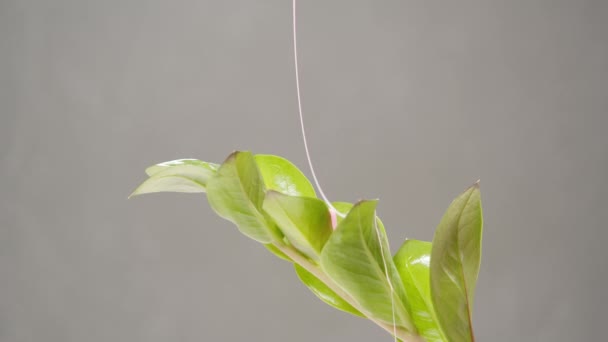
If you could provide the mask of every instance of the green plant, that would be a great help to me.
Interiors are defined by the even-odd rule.
[[[451,203],[439,224],[432,242],[406,240],[394,257],[390,254],[385,229],[376,215],[377,200],[364,200],[354,204],[337,202],[329,206],[316,196],[313,186],[297,167],[283,158],[270,155],[253,155],[248,152],[234,152],[220,165],[192,159],[184,159],[158,164],[145,170],[149,177],[131,195],[155,192],[206,192],[209,203],[216,213],[235,224],[242,233],[262,244],[272,253],[293,264],[299,279],[324,302],[340,310],[369,319],[402,341],[474,341],[471,321],[474,292],[480,263],[482,228],[482,214],[478,182],[460,195]]]

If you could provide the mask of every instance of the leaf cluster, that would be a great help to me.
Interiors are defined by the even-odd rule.
[[[155,192],[206,192],[209,204],[218,215],[233,223],[243,234],[260,243],[272,253],[292,264],[299,279],[321,300],[335,308],[370,320],[403,341],[438,341],[473,342],[474,338],[471,320],[475,286],[480,266],[482,226],[482,215],[479,187],[477,183],[456,198],[448,208],[437,228],[433,241],[406,240],[395,255],[391,255],[384,226],[376,214],[377,200],[364,200],[356,203],[336,202],[329,206],[317,196],[311,183],[297,167],[287,160],[274,155],[258,155],[238,151],[233,153],[220,165],[192,159],[184,159],[158,164],[145,169],[149,177],[133,192],[132,196]]]

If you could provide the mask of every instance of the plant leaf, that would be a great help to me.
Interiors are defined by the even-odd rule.
[[[306,177],[296,166],[286,159],[273,155],[267,155],[259,154],[254,157],[264,181],[266,188],[280,192],[288,195],[295,196],[316,197],[316,193],[312,185]]]
[[[335,308],[357,316],[363,317],[365,316],[361,313],[332,290],[324,283],[305,269],[297,264],[294,264],[295,271],[301,281],[320,299],[329,305]]]
[[[198,160],[192,159],[181,159],[158,164],[150,167],[145,170],[150,177],[136,188],[130,196],[138,195],[157,192],[173,192],[196,193],[205,192],[208,180],[216,173],[219,165]]]
[[[293,260],[274,245],[272,244],[265,244],[266,249],[279,258],[289,262],[293,262]]]
[[[326,274],[337,284],[348,293],[366,310],[365,314],[388,324],[393,324],[393,303],[394,307],[396,324],[411,332],[415,332],[408,310],[403,286],[393,262],[384,230],[376,218],[375,211],[377,201],[361,201],[355,205],[329,238],[321,254],[321,265]],[[383,254],[391,283],[387,278],[384,265]],[[376,231],[376,224],[380,232],[380,240]]]
[[[262,210],[265,188],[259,171],[251,153],[247,152],[233,152],[226,160],[217,171],[216,175],[210,178],[207,184],[207,195],[210,205],[218,215],[236,224],[241,232],[251,238],[264,244],[272,242],[281,236],[274,224],[268,221]]]
[[[455,199],[450,205],[439,224],[434,237],[432,245],[430,273],[431,296],[437,318],[442,330],[449,341],[474,341],[473,331],[471,321],[475,287],[480,265],[482,229],[482,212],[478,182]]]
[[[179,159],[156,164],[146,168],[145,172],[148,176],[152,176],[160,172],[164,171],[168,169],[179,167],[186,166],[200,167],[208,169],[214,172],[218,169],[220,165],[213,163],[206,162],[195,159],[185,158],[187,159]]]
[[[286,195],[275,191],[268,191],[264,201],[263,208],[268,215],[274,220],[291,245],[310,258],[310,259],[318,262],[322,249],[333,230],[331,224],[331,220],[328,209],[325,203],[319,199],[308,197],[299,197]]]
[[[433,306],[430,295],[430,261],[432,244],[430,242],[415,240],[406,240],[394,257],[394,262],[402,280],[407,298],[409,302],[413,321],[417,328],[420,335],[425,338],[427,342],[439,342],[446,341],[442,336],[441,331],[434,316]]]
[[[336,216],[337,222],[337,224],[340,224],[344,218],[352,208],[354,204],[347,202],[332,202],[332,206],[337,210],[339,214]]]
[[[332,206],[341,214],[345,216],[347,215],[354,205],[352,203],[346,202],[332,202]]]

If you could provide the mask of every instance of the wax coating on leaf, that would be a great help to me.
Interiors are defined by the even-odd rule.
[[[213,163],[205,162],[200,160],[188,158],[186,159],[180,159],[169,161],[164,162],[148,167],[145,171],[148,176],[152,176],[160,172],[162,172],[172,168],[177,168],[185,166],[190,166],[203,168],[212,171],[212,175],[218,169],[220,165]]]
[[[313,186],[303,173],[291,162],[283,158],[277,156],[260,154],[255,156],[255,159],[267,189],[277,191],[289,195],[294,196],[317,197]]]
[[[149,178],[136,189],[131,196],[155,192],[206,192],[211,207],[222,217],[236,224],[241,232],[261,243],[276,256],[293,263],[299,278],[314,294],[331,306],[358,316],[369,317],[389,332],[393,320],[393,308],[400,338],[417,339],[416,334],[431,342],[449,341],[462,342],[475,342],[471,321],[474,296],[480,261],[483,219],[478,182],[454,200],[441,220],[432,243],[414,240],[406,241],[394,258],[391,257],[384,227],[375,214],[376,201],[362,201],[354,205],[344,202],[331,203],[338,213],[334,220],[326,204],[318,199],[311,183],[297,167],[284,158],[270,155],[253,155],[248,152],[234,152],[220,165],[193,159],[181,159],[157,164],[146,169]]]
[[[432,246],[430,242],[415,240],[406,240],[394,257],[394,261],[403,283],[410,306],[412,317],[420,335],[428,342],[438,342],[447,341],[443,336],[436,320],[430,295],[430,264],[431,250]]]
[[[182,159],[161,163],[150,167],[145,170],[150,177],[140,185],[131,195],[132,196],[157,192],[173,192],[196,193],[205,192],[208,180],[217,172],[219,165],[198,160],[192,159]]]

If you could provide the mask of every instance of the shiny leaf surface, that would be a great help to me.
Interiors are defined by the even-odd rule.
[[[220,165],[213,163],[206,162],[195,159],[179,159],[156,164],[147,168],[146,168],[145,172],[148,176],[152,176],[158,173],[172,168],[190,166],[195,167],[199,167],[208,169],[214,172],[218,169]]]
[[[475,341],[471,321],[475,288],[480,265],[482,226],[482,211],[480,197],[479,185],[475,184],[460,195],[452,202],[441,220],[435,233],[431,255],[430,279],[431,287],[431,297],[440,326],[449,341],[464,342]]]
[[[196,193],[205,192],[208,180],[216,173],[219,165],[205,162],[193,159],[181,159],[158,164],[150,167],[145,170],[150,177],[136,188],[130,196],[159,192],[173,192]]]
[[[415,240],[406,240],[394,257],[394,261],[403,283],[410,306],[413,321],[417,328],[420,335],[425,338],[427,342],[439,342],[446,341],[442,336],[434,315],[433,307],[430,295],[430,260],[432,244],[430,242]]]
[[[269,155],[253,155],[248,152],[234,152],[221,166],[194,159],[181,159],[158,164],[145,169],[149,177],[131,195],[158,192],[206,192],[211,207],[222,217],[236,224],[239,230],[247,236],[261,243],[276,256],[293,263],[298,277],[321,300],[338,309],[356,315],[370,318],[389,332],[395,318],[399,340],[418,341],[418,334],[426,341],[474,342],[471,320],[475,289],[481,255],[482,215],[479,186],[475,184],[454,200],[441,220],[432,243],[414,240],[406,241],[395,256],[391,257],[384,227],[376,215],[376,201],[362,201],[354,205],[344,202],[331,203],[338,213],[334,214],[323,201],[319,200],[311,183],[295,165],[281,157]]]
[[[315,191],[309,180],[306,177],[296,166],[286,159],[272,155],[265,155],[261,154],[254,157],[259,169],[267,189],[277,191],[288,195],[295,196],[316,197]]]

